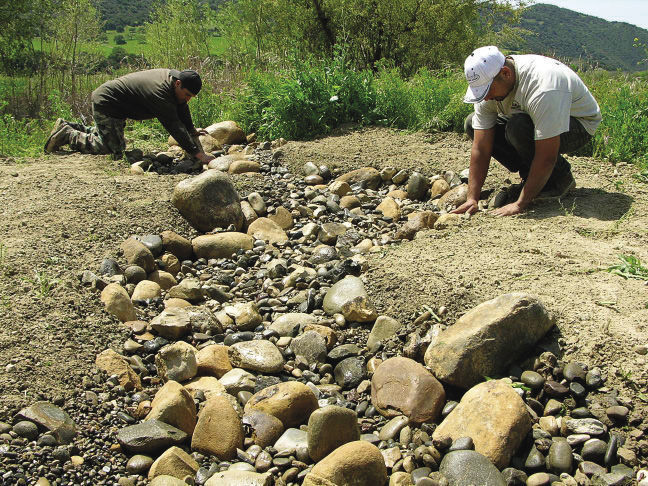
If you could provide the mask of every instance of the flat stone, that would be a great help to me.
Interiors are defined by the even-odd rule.
[[[63,409],[47,401],[39,401],[19,411],[16,418],[30,421],[36,424],[40,427],[52,433],[60,444],[70,444],[76,435],[76,424]]]
[[[139,454],[155,454],[170,447],[182,444],[189,437],[186,433],[177,428],[155,419],[151,419],[140,423],[123,428],[117,431],[116,438],[121,447],[132,453]]]
[[[469,485],[471,484],[483,486],[507,486],[501,474],[495,466],[485,456],[475,451],[465,450],[451,452],[445,455],[440,465],[439,470],[448,480],[451,485]]]

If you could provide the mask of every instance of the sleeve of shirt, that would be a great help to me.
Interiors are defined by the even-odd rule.
[[[163,126],[168,132],[188,154],[193,155],[201,151],[192,139],[185,123],[181,119],[175,109],[171,112],[163,112],[158,115],[158,119]]]
[[[195,131],[195,127],[193,123],[190,111],[187,103],[182,103],[184,104],[179,105],[177,110],[179,119],[184,125],[189,133],[190,135]]]
[[[541,140],[551,138],[559,135],[562,133],[569,131],[569,127],[571,106],[571,95],[569,92],[554,90],[541,93],[529,103],[529,114],[533,121],[535,129],[535,140]]]
[[[491,101],[483,102],[475,104],[475,112],[472,121],[473,129],[477,129],[486,130],[494,127],[496,123],[498,114],[495,102]]]

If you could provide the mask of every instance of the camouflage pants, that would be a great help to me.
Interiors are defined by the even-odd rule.
[[[124,137],[125,120],[110,117],[96,110],[93,104],[93,116],[95,125],[90,127],[75,123],[68,123],[74,130],[70,136],[70,148],[81,153],[94,154],[112,154],[115,159],[122,158],[126,143]]]

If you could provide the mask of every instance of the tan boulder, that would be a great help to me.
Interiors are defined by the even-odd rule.
[[[253,172],[256,173],[260,172],[260,163],[252,160],[240,159],[241,160],[236,160],[231,163],[228,172],[231,174],[241,174]]]
[[[431,200],[438,196],[442,196],[450,190],[450,186],[446,180],[441,178],[434,181],[430,190]]]
[[[166,300],[165,299],[164,304],[165,310],[166,310],[177,308],[185,308],[190,307],[193,305],[191,303],[184,299],[178,298],[170,298]]]
[[[163,347],[155,356],[155,363],[158,375],[164,381],[170,380],[180,382],[186,381],[194,377],[197,372],[197,367],[195,354],[197,350],[191,345],[184,341],[177,341]]]
[[[148,280],[154,282],[163,290],[168,290],[174,286],[178,283],[173,274],[172,273],[160,270],[157,270],[148,275]]]
[[[122,322],[133,321],[137,319],[134,306],[128,294],[124,288],[117,283],[111,283],[105,287],[101,294],[101,301],[104,303],[106,311],[113,315]]]
[[[371,401],[375,408],[385,417],[391,418],[401,415],[407,416],[412,423],[432,422],[437,420],[444,405],[446,396],[443,387],[436,378],[419,363],[411,359],[403,357],[393,357],[383,362],[376,370],[371,380]]]
[[[166,252],[173,254],[180,261],[188,260],[192,258],[192,254],[193,252],[191,242],[185,238],[172,231],[162,231],[161,235],[163,246]]]
[[[371,189],[377,189],[383,181],[378,170],[371,167],[364,167],[347,173],[337,178],[336,181],[348,183],[350,185],[359,184],[361,187]]]
[[[187,476],[194,477],[200,466],[192,457],[179,447],[173,446],[164,452],[152,465],[148,474],[148,479],[151,480],[159,476],[166,475],[174,477],[179,479],[183,479]]]
[[[475,445],[475,450],[489,459],[500,469],[507,467],[512,457],[532,427],[532,420],[522,399],[509,384],[502,380],[491,380],[477,385],[466,392],[460,402],[436,429],[433,435],[434,441],[449,437],[453,440],[462,437],[471,437]]]
[[[274,445],[284,432],[284,427],[282,422],[277,417],[257,410],[253,410],[245,414],[242,418],[242,422],[251,429],[251,437],[255,444],[259,445],[263,448]]]
[[[303,486],[384,486],[387,482],[388,478],[383,456],[376,446],[366,441],[354,441],[343,445],[335,450],[314,466],[304,479]]]
[[[401,212],[400,207],[394,199],[390,197],[386,197],[377,207],[376,209],[382,212],[384,216],[390,218],[395,221],[399,220],[401,216]]]
[[[216,234],[198,236],[192,240],[193,250],[198,258],[212,259],[213,258],[228,258],[235,254],[239,249],[248,250],[253,249],[254,238],[241,232],[224,232]]]
[[[353,195],[346,195],[342,197],[341,196],[340,202],[339,204],[341,208],[346,209],[351,209],[356,208],[361,206],[361,203],[357,196]]]
[[[269,216],[270,221],[271,220],[284,230],[290,230],[294,225],[294,220],[292,215],[290,211],[282,206],[280,206],[276,209],[275,214]]]
[[[207,400],[199,415],[191,443],[192,450],[207,454],[212,454],[223,460],[235,459],[236,455],[236,449],[243,447],[244,432],[240,418],[225,396],[214,395]]]
[[[245,406],[245,412],[249,413],[256,410],[263,412],[276,417],[281,420],[285,428],[295,427],[298,426],[307,420],[312,412],[318,408],[318,403],[317,398],[308,386],[296,381],[289,381],[273,385],[262,390],[253,395],[248,401]]]
[[[401,189],[396,189],[391,191],[386,195],[394,199],[402,199],[400,200],[408,199],[408,195],[407,192]]]
[[[495,376],[504,372],[513,361],[522,356],[542,338],[554,326],[554,321],[542,303],[535,297],[525,293],[516,292],[502,295],[475,307],[442,332],[430,345],[425,354],[425,363],[438,380],[466,389],[483,380],[483,376]]]
[[[223,385],[218,380],[218,379],[212,376],[201,376],[193,379],[184,385],[185,388],[194,398],[198,392],[202,392],[207,399],[213,396],[220,395],[227,395],[227,391]]]
[[[273,482],[273,476],[269,473],[259,473],[251,471],[230,469],[225,471],[217,472],[206,481],[204,486],[270,486],[277,483]]]
[[[166,309],[152,320],[150,324],[152,329],[162,336],[168,339],[179,339],[191,332],[192,328],[190,316],[188,310],[184,307],[180,305]],[[188,302],[183,299],[172,299],[176,301]]]
[[[248,228],[247,234],[259,240],[263,240],[272,244],[279,243],[284,243],[288,241],[288,237],[284,230],[276,223],[271,219],[263,217],[255,220]]]
[[[153,281],[149,280],[141,280],[136,286],[131,297],[131,301],[141,301],[149,299],[155,299],[161,296],[161,286],[157,283]]]
[[[169,381],[157,392],[151,404],[151,410],[145,420],[155,419],[173,426],[183,431],[189,435],[192,435],[196,422],[196,406],[189,392],[181,385],[177,382],[173,381]]]
[[[458,214],[447,213],[439,216],[434,225],[434,229],[440,230],[441,229],[445,229],[450,227],[459,225],[461,222],[461,216]]]
[[[208,134],[216,140],[219,145],[230,145],[246,143],[246,138],[245,133],[235,121],[224,121],[210,125],[205,128]]]
[[[203,375],[210,375],[219,378],[232,369],[232,366],[228,354],[228,346],[217,344],[213,344],[200,349],[196,354],[196,358],[198,369],[198,374]]]
[[[121,248],[128,263],[139,266],[149,273],[155,270],[155,260],[150,250],[141,242],[133,238],[129,238],[124,241],[120,247]]]
[[[129,364],[125,358],[111,349],[106,349],[97,356],[95,364],[98,368],[104,371],[109,375],[117,375],[119,382],[127,391],[136,390],[142,390],[141,382],[139,377]]]
[[[326,346],[329,351],[334,347],[337,342],[338,338],[336,332],[331,328],[326,326],[315,324],[306,324],[303,329],[304,333],[310,331],[314,331],[321,335],[326,340]]]
[[[241,209],[246,222],[246,227],[250,225],[254,221],[258,218],[258,216],[255,210],[247,200],[241,200]]]
[[[467,196],[468,188],[467,184],[462,184],[446,192],[438,201],[438,207],[442,209],[453,208],[457,207],[466,202]]]
[[[311,459],[316,462],[321,460],[338,447],[346,443],[356,441],[360,439],[360,433],[358,425],[358,418],[356,412],[347,408],[333,405],[329,405],[314,411],[310,416],[308,423],[308,430],[307,434],[308,450]]]
[[[336,195],[340,197],[344,197],[346,195],[351,192],[351,187],[347,182],[341,181],[335,181],[330,183],[328,187],[329,192]]]

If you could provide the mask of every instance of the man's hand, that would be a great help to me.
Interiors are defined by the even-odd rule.
[[[506,205],[494,210],[492,214],[499,217],[504,216],[510,216],[522,213],[526,207],[526,205],[522,205],[518,200],[514,202]]]
[[[451,211],[451,214],[461,214],[466,213],[470,215],[474,214],[478,209],[478,201],[474,199],[469,199],[464,203],[455,209],[456,210]]]

